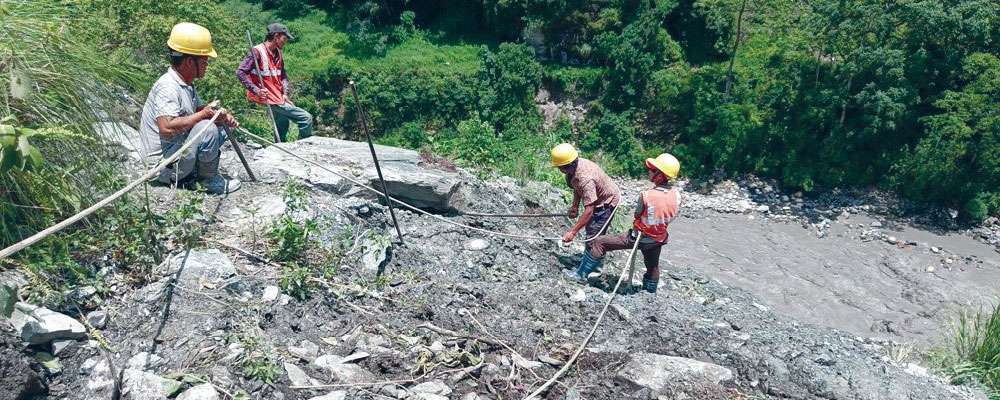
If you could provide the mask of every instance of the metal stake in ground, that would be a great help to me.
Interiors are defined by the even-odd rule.
[[[261,71],[262,67],[260,63],[264,60],[258,60],[253,53],[254,44],[253,42],[251,33],[249,28],[246,28],[246,32],[250,49],[250,55],[255,61],[255,70],[262,89],[264,88],[264,82]],[[269,104],[268,105],[266,97],[264,100],[264,106],[267,111],[275,137],[275,143],[279,143],[282,142],[279,135],[274,116]]]
[[[355,86],[353,81],[349,81],[349,85],[352,91],[353,97],[356,103],[359,116],[359,121],[366,136],[373,159],[386,201],[394,225],[400,240],[400,243],[405,245],[398,222],[395,216],[394,211],[388,190],[381,171],[380,166],[372,140],[368,128],[367,118],[364,112]]]
[[[235,151],[246,170],[251,180],[252,181],[256,182],[257,180],[250,167],[240,147],[238,142],[230,128],[227,126],[222,127],[226,132],[229,140],[234,148]]]

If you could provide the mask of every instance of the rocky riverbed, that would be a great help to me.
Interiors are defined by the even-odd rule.
[[[573,352],[592,327],[622,269],[626,254],[610,256],[601,279],[586,285],[563,279],[561,270],[575,267],[582,245],[562,247],[551,241],[505,238],[467,230],[409,210],[396,209],[405,244],[396,237],[386,208],[373,196],[325,170],[297,161],[272,148],[252,151],[252,166],[262,180],[228,197],[209,197],[203,205],[206,239],[202,248],[174,251],[145,286],[93,301],[83,317],[94,329],[82,337],[74,319],[19,303],[0,343],[0,396],[106,399],[118,392],[126,399],[384,399],[521,399],[548,379]],[[947,212],[910,204],[877,192],[784,194],[772,183],[750,178],[739,181],[684,182],[683,217],[671,227],[671,240],[661,259],[665,270],[658,294],[624,290],[615,300],[577,364],[542,396],[549,399],[694,398],[956,399],[985,398],[973,388],[950,385],[900,353],[901,346],[924,348],[941,342],[945,333],[942,324],[955,308],[991,299],[997,270],[996,226],[963,227]],[[482,229],[526,236],[559,236],[568,221],[553,219],[507,219],[455,216],[455,211],[500,212],[560,211],[565,207],[561,191],[538,183],[522,184],[506,178],[482,181],[470,173],[429,163],[413,151],[379,147],[390,191],[432,213]],[[264,230],[287,210],[282,193],[289,178],[306,185],[305,207],[293,217],[318,220],[316,253],[337,254],[309,283],[316,290],[304,298],[280,289],[284,266],[266,261]],[[366,145],[320,137],[280,146],[368,183],[374,182]],[[179,204],[176,190],[159,186],[151,191],[164,211]],[[627,206],[645,183],[626,180],[621,184]],[[239,162],[227,154],[225,169],[241,175]],[[124,288],[110,270],[108,286]],[[77,310],[55,310],[76,317]]]

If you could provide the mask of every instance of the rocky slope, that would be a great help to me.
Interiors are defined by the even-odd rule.
[[[521,399],[557,371],[591,328],[623,266],[624,253],[608,258],[603,279],[587,285],[566,281],[560,270],[574,267],[582,246],[561,247],[552,242],[504,238],[471,232],[411,211],[396,209],[406,245],[396,238],[385,207],[337,176],[271,149],[255,150],[252,165],[262,180],[228,197],[209,197],[205,202],[206,247],[175,251],[146,286],[94,302],[97,336],[110,348],[106,359],[97,340],[68,338],[31,345],[7,342],[0,354],[5,376],[0,389],[14,385],[14,362],[35,363],[23,354],[56,353],[60,372],[47,371],[48,398],[110,399],[119,380],[122,398],[399,399]],[[968,292],[997,272],[992,261],[970,264],[956,248],[936,251],[888,228],[874,229],[861,208],[871,200],[846,205],[827,199],[784,200],[764,182],[706,186],[703,195],[690,183],[684,217],[673,227],[670,249],[663,252],[664,275],[658,294],[627,290],[618,296],[577,365],[544,395],[544,399],[695,398],[957,399],[984,398],[972,388],[953,386],[916,365],[903,363],[892,340],[931,342],[941,331],[930,326],[937,316],[924,310],[969,300]],[[390,191],[427,209],[473,226],[520,235],[558,236],[567,221],[559,220],[454,217],[454,211],[505,212],[554,211],[564,207],[560,191],[540,184],[519,185],[508,178],[483,182],[468,173],[439,168],[407,150],[379,148]],[[312,275],[313,293],[303,299],[279,290],[283,266],[264,261],[264,231],[282,215],[316,219],[320,229],[311,255],[325,268]],[[320,138],[280,145],[308,158],[372,183],[366,145]],[[288,178],[303,182],[308,190],[305,208],[288,214],[282,194]],[[980,274],[913,270],[938,257],[948,257]],[[179,204],[175,191],[161,186],[152,190],[164,210]],[[16,332],[24,337],[30,310],[20,304]],[[642,183],[624,182],[625,199],[632,199]],[[239,163],[227,154],[226,169],[238,174]],[[938,277],[963,283],[959,285],[933,282]],[[877,318],[888,329],[871,331]]]

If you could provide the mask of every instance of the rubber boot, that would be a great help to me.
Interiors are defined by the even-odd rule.
[[[594,258],[589,251],[585,251],[579,267],[576,271],[563,271],[567,276],[574,279],[586,279],[588,275],[600,266],[603,260],[600,258]]]
[[[240,181],[236,179],[225,179],[217,172],[221,155],[216,157],[213,161],[206,162],[199,160],[197,164],[198,183],[208,192],[214,194],[227,194],[237,191],[241,186]]]
[[[643,289],[650,293],[655,293],[657,289],[658,283],[658,279],[654,279],[644,278],[643,279],[642,289]]]

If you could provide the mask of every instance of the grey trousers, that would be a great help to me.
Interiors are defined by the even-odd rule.
[[[199,121],[187,134],[175,136],[167,140],[161,137],[160,143],[163,152],[162,157],[167,158],[176,153],[183,145],[188,137],[197,133],[207,126],[206,131],[192,147],[188,148],[186,152],[179,158],[177,162],[161,171],[157,180],[163,183],[170,183],[184,179],[194,171],[197,162],[212,162],[220,155],[220,148],[228,138],[225,130],[219,128],[208,120]]]
[[[312,116],[306,111],[301,108],[286,103],[279,105],[274,104],[270,105],[272,111],[275,119],[276,126],[281,141],[286,143],[286,138],[290,122],[295,122],[299,130],[299,139],[303,139],[311,136],[312,128]]]

